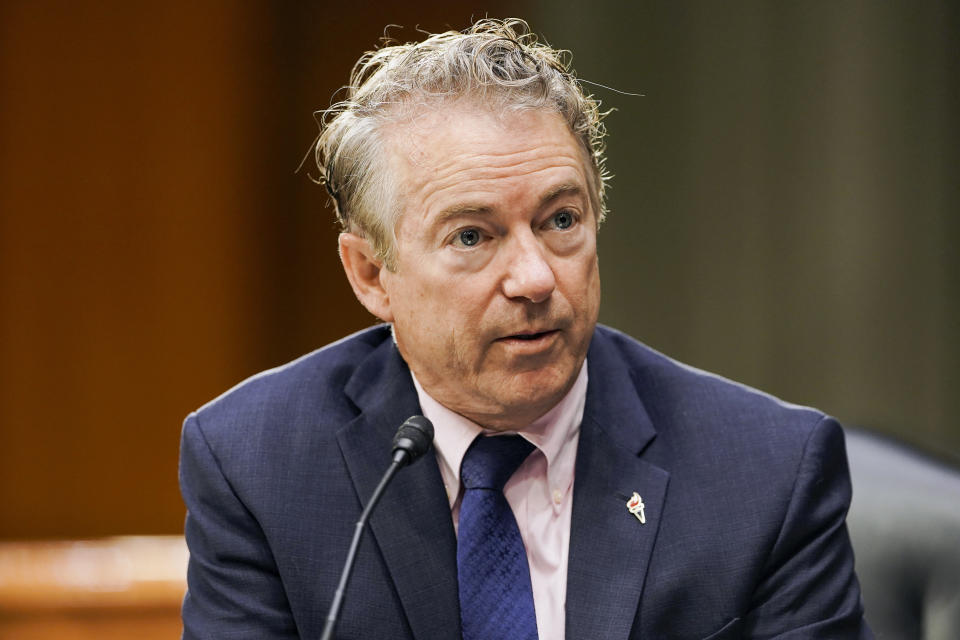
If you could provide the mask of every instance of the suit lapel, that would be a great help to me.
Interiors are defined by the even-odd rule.
[[[394,583],[414,636],[418,638],[456,639],[460,638],[456,561],[456,542],[448,503],[434,453],[429,453],[397,473],[370,519],[371,530]],[[338,441],[359,499],[365,505],[389,464],[392,437],[404,419],[421,411],[409,373],[392,340],[388,340],[362,363],[346,388],[347,394],[361,410],[361,414],[338,433]]]
[[[566,634],[568,639],[597,638],[620,640],[628,637],[636,618],[650,557],[659,527],[669,476],[666,471],[641,459],[640,454],[655,436],[655,430],[639,398],[631,376],[604,336],[596,334],[588,357],[590,382],[577,452],[568,572],[566,611]],[[645,525],[627,510],[626,503],[635,491],[640,495],[645,506]]]

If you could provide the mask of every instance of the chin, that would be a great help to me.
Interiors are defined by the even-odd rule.
[[[504,406],[509,411],[522,413],[525,408],[538,412],[534,419],[547,411],[560,401],[572,385],[579,372],[579,368],[573,367],[552,367],[550,368],[524,372],[511,376],[510,385],[501,398]]]

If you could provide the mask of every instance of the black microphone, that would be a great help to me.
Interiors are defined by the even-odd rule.
[[[415,415],[407,419],[399,428],[393,439],[393,461],[401,466],[411,463],[429,450],[434,436],[434,428],[429,419],[420,415]]]
[[[429,450],[434,436],[434,429],[430,420],[420,415],[410,417],[401,425],[393,439],[392,461],[373,493],[355,526],[355,531],[320,640],[332,640],[334,631],[342,604],[345,590],[351,574],[362,533],[372,511],[378,502],[383,492],[399,468],[411,463]]]

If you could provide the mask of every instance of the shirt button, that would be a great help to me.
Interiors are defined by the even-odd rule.
[[[559,505],[562,501],[563,496],[562,492],[558,489],[554,489],[552,494],[553,502]]]

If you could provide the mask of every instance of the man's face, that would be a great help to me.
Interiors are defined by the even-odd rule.
[[[497,114],[464,103],[424,111],[420,117],[388,132],[392,164],[399,173],[402,213],[396,228],[396,270],[379,272],[400,352],[426,391],[442,404],[484,426],[497,429],[521,428],[549,410],[570,388],[584,360],[598,315],[600,286],[596,246],[596,216],[588,189],[590,174],[584,152],[559,115],[542,109]]]

